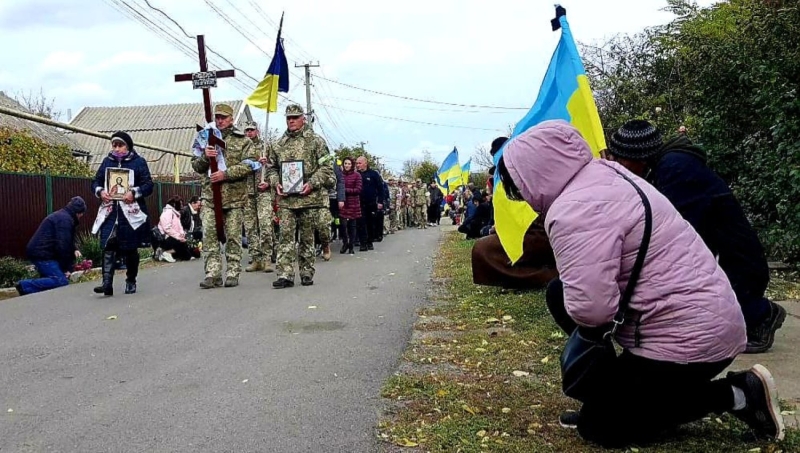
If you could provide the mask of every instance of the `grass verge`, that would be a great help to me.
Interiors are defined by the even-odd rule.
[[[560,385],[559,357],[565,338],[551,319],[545,307],[543,292],[509,292],[473,285],[470,264],[471,241],[464,241],[455,233],[445,234],[434,267],[434,285],[431,291],[432,304],[422,310],[410,345],[404,355],[400,370],[384,384],[382,392],[387,408],[379,423],[378,429],[384,451],[469,452],[590,452],[603,450],[583,441],[574,430],[566,430],[557,425],[558,415],[566,409],[578,409],[578,403],[563,396]],[[626,451],[657,452],[758,452],[771,453],[800,451],[800,432],[788,430],[786,440],[778,444],[751,440],[745,426],[732,417],[727,416],[712,417],[681,427],[677,433],[657,444],[633,447]]]

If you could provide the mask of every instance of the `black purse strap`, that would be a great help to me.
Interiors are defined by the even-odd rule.
[[[612,167],[620,176],[631,184],[640,196],[644,207],[645,215],[645,223],[642,240],[631,273],[628,283],[620,300],[618,310],[613,319],[614,324],[609,334],[613,338],[617,330],[624,322],[625,315],[628,308],[641,272],[649,246],[652,230],[652,212],[649,200],[646,195],[638,185],[630,178],[622,172]]]

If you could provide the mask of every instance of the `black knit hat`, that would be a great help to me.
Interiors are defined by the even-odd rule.
[[[505,143],[508,139],[508,137],[498,137],[492,141],[490,149],[490,155],[493,156],[496,154]]]
[[[655,156],[659,151],[663,144],[661,132],[649,122],[644,120],[632,120],[624,124],[619,130],[612,134],[608,149],[610,153],[616,157],[626,158],[633,160],[647,160]]]
[[[112,141],[116,138],[120,139],[125,142],[126,146],[127,144],[128,151],[133,151],[134,148],[132,139],[129,134],[123,131],[116,131],[112,136]]]
[[[86,204],[83,198],[79,196],[74,196],[69,202],[66,207],[69,210],[77,214],[86,212],[87,208]]]

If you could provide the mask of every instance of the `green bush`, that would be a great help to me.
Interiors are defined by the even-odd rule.
[[[98,236],[87,233],[81,233],[78,239],[80,252],[86,260],[91,260],[95,266],[99,266],[102,260],[103,251],[100,244],[100,240]]]
[[[4,288],[9,287],[13,287],[16,282],[23,279],[32,278],[37,276],[36,272],[31,269],[28,263],[11,257],[0,257],[0,287]]]

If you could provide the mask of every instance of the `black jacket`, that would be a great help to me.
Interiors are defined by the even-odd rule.
[[[719,264],[728,277],[741,304],[763,297],[769,281],[769,271],[764,249],[757,235],[728,185],[706,165],[705,153],[685,137],[681,136],[666,143],[661,152],[651,164],[651,171],[647,177],[648,181],[670,200],[673,205],[698,233],[712,253],[719,258]]]
[[[379,173],[372,169],[368,169],[360,173],[363,181],[361,196],[361,204],[364,206],[375,204],[384,204],[384,196],[383,181]]]
[[[27,245],[26,254],[28,259],[32,261],[57,261],[62,272],[68,272],[72,270],[75,259],[75,232],[78,221],[76,214],[68,208],[63,208],[47,216],[43,221]]]

